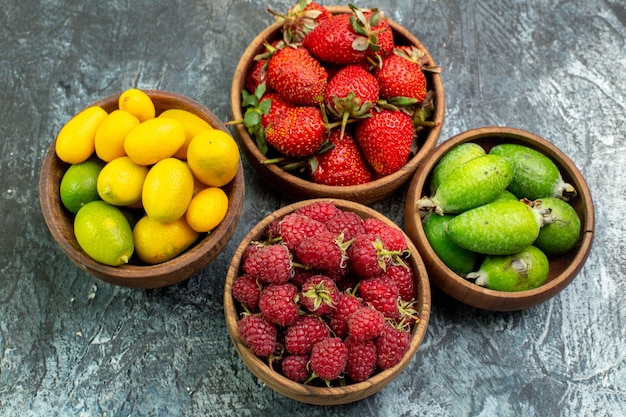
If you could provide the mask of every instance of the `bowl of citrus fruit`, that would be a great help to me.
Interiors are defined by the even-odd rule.
[[[374,8],[364,9],[353,6],[322,6],[316,2],[300,1],[283,13],[270,10],[276,21],[261,32],[246,48],[235,71],[231,89],[231,108],[235,135],[245,156],[263,181],[291,200],[325,197],[339,198],[367,204],[381,200],[393,194],[409,181],[415,170],[438,140],[444,117],[444,93],[439,68],[425,47],[413,34],[389,18],[387,11]]]
[[[442,143],[417,171],[408,189],[405,204],[405,225],[407,233],[415,243],[428,268],[432,282],[450,296],[468,305],[491,311],[515,311],[532,307],[553,297],[571,283],[583,266],[590,252],[594,233],[594,206],[588,186],[573,161],[550,141],[528,131],[506,127],[482,127],[463,132]]]
[[[41,209],[46,223],[53,237],[67,256],[82,269],[95,277],[116,285],[139,288],[156,288],[180,282],[201,271],[222,251],[232,236],[241,214],[244,196],[244,182],[238,146],[223,123],[209,110],[194,100],[172,92],[129,88],[121,93],[108,96],[86,107],[65,122],[47,151],[41,168],[39,189]]]
[[[246,366],[270,388],[287,397],[309,404],[332,405],[354,402],[376,393],[390,383],[413,361],[425,335],[429,319],[431,295],[427,271],[417,249],[401,229],[385,216],[362,204],[346,200],[321,198],[299,201],[277,210],[259,222],[243,239],[233,255],[225,283],[224,306],[226,322],[234,347]]]

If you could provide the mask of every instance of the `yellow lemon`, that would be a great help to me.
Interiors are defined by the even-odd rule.
[[[185,129],[186,138],[185,142],[181,147],[174,155],[175,158],[186,160],[187,158],[187,151],[190,141],[199,133],[205,130],[212,129],[212,126],[207,122],[198,116],[188,111],[180,109],[168,109],[161,113],[158,117],[161,117],[173,119],[180,121],[183,125]]]
[[[214,229],[226,216],[228,209],[228,197],[224,191],[218,187],[209,187],[204,189],[194,196],[190,203],[185,216],[188,224],[197,232],[208,232]]]
[[[164,118],[155,118],[141,123],[129,131],[124,142],[124,148],[127,155],[136,163],[142,165],[153,165],[161,160],[172,156],[185,143],[185,131],[182,123],[176,120]]]
[[[66,163],[75,164],[86,161],[93,153],[95,149],[95,135],[98,128],[103,119],[107,116],[107,112],[99,106],[92,106],[80,112],[70,119],[61,129],[58,134],[56,139],[55,150],[58,157]]]
[[[148,264],[156,264],[164,262],[174,258],[183,252],[197,240],[199,234],[188,225],[183,217],[176,221],[172,222],[162,222],[154,219],[148,216],[143,216],[136,224],[133,230],[136,252],[139,258],[144,262]]]
[[[74,232],[78,243],[85,253],[97,261],[107,265],[117,266],[128,263],[134,251],[133,233],[127,219],[120,209],[101,200],[86,203],[77,213],[74,220]]]
[[[150,169],[145,179],[142,191],[142,198],[143,206],[148,216],[156,220],[163,221],[175,221],[181,218],[185,213],[193,196],[194,182],[193,176],[186,163],[176,158],[167,158],[160,161]]]
[[[75,214],[83,205],[100,198],[97,189],[97,180],[104,163],[96,158],[91,158],[86,161],[78,164],[71,164],[61,179],[60,188],[60,196],[62,203],[70,212]]]
[[[136,164],[127,156],[122,156],[107,163],[102,169],[98,177],[97,184],[98,193],[101,199],[113,205],[120,206],[127,206],[132,205],[140,201],[142,197],[143,184],[149,169],[145,166]]]
[[[97,129],[95,136],[95,152],[100,159],[106,162],[112,161],[114,159],[126,155],[124,148],[124,141],[127,134],[131,129],[140,124],[139,119],[125,110],[114,110],[106,116]]]
[[[240,159],[239,149],[234,139],[227,133],[218,129],[212,129],[200,133],[193,138],[188,147],[187,158],[189,166],[196,177],[208,186],[220,187],[225,185],[231,181],[237,173]]]
[[[127,111],[139,119],[140,123],[155,117],[155,107],[153,102],[147,94],[139,89],[132,88],[124,91],[120,96],[118,100],[118,105],[119,109]]]

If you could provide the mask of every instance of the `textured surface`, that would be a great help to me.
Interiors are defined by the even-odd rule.
[[[280,396],[259,383],[236,356],[225,327],[222,306],[223,278],[237,243],[258,220],[284,204],[246,165],[246,200],[242,219],[232,241],[212,265],[185,283],[160,290],[144,291],[115,287],[93,279],[76,268],[55,245],[42,219],[37,192],[38,176],[44,152],[63,123],[89,102],[129,87],[172,90],[202,102],[224,120],[229,120],[229,91],[233,71],[246,44],[272,20],[264,8],[284,11],[292,2],[250,0],[97,2],[24,0],[4,2],[0,15],[0,203],[2,239],[0,245],[0,409],[5,416],[176,416],[180,415],[439,416],[621,416],[626,414],[626,157],[625,124],[626,104],[626,9],[622,1],[505,0],[498,2],[455,0],[354,2],[362,6],[377,5],[421,39],[443,70],[447,108],[442,140],[469,128],[487,125],[503,125],[531,130],[558,145],[577,165],[587,180],[596,204],[596,236],[591,255],[577,279],[558,296],[537,307],[519,313],[490,313],[463,306],[434,290],[432,315],[425,341],[409,368],[383,391],[358,403],[329,408],[304,405]],[[402,225],[403,193],[372,206]]]

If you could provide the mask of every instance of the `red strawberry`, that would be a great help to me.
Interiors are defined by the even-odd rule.
[[[275,16],[275,20],[282,23],[282,31],[284,41],[289,44],[302,42],[305,36],[321,21],[330,17],[331,13],[327,8],[317,3],[310,0],[299,0],[299,2],[289,8],[286,14],[282,15],[268,9],[271,14]]]
[[[375,172],[382,176],[391,174],[402,168],[408,160],[410,155],[414,132],[412,120],[408,115],[398,110],[383,110],[377,112],[373,112],[372,116],[359,122],[355,131],[355,137],[366,159]]]
[[[324,102],[326,107],[331,114],[342,121],[341,128],[341,136],[343,136],[349,118],[361,118],[370,114],[379,97],[379,89],[377,79],[367,69],[360,65],[348,65],[338,70],[328,83],[325,94]]]
[[[325,62],[342,65],[357,63],[365,61],[367,54],[367,38],[354,32],[351,26],[352,14],[337,14],[319,23],[303,40],[303,46],[309,50],[317,58]],[[358,49],[354,47],[356,41]]]
[[[408,249],[406,238],[403,232],[399,228],[392,226],[377,218],[368,218],[363,221],[363,225],[365,232],[375,234],[379,236],[388,250],[403,252]]]
[[[390,265],[384,273],[383,277],[388,280],[395,282],[398,288],[400,296],[403,300],[408,301],[414,300],[416,297],[415,280],[411,266],[408,264],[404,265]]]
[[[348,319],[348,334],[356,340],[361,341],[371,340],[378,336],[382,332],[385,319],[384,314],[370,305],[366,305],[358,309],[351,314]]]
[[[232,286],[232,296],[241,303],[249,311],[254,312],[258,310],[258,306],[261,288],[257,280],[249,275],[245,274],[235,279]]]
[[[394,326],[387,321],[382,332],[375,342],[377,350],[377,366],[382,370],[387,369],[395,365],[401,361],[404,355],[408,350],[410,346],[411,334],[403,328],[399,328]]]
[[[266,81],[266,75],[267,59],[259,59],[255,60],[252,68],[246,78],[246,89],[249,93],[253,94],[259,86],[261,84]]]
[[[286,101],[295,105],[310,106],[316,106],[322,102],[327,84],[328,73],[321,64],[304,48],[284,47],[273,54],[269,59],[267,70],[267,83],[274,90]]]
[[[280,233],[283,242],[291,251],[295,251],[302,241],[309,237],[323,232],[328,230],[324,224],[305,215],[297,212],[289,213],[279,222],[280,229]]]
[[[374,60],[378,66],[382,65],[382,60],[386,57],[393,53],[393,50],[395,46],[393,31],[387,20],[383,15],[383,19],[381,19],[380,24],[375,28],[376,34],[376,44],[371,44],[367,55]],[[379,10],[378,13],[382,14]]]
[[[335,215],[341,211],[333,202],[325,200],[320,200],[296,209],[296,213],[305,215],[311,218],[320,222],[324,223]]]
[[[343,341],[347,348],[347,352],[346,375],[355,382],[361,382],[367,380],[373,373],[376,367],[377,355],[377,351],[376,346],[373,340],[362,341],[358,341],[351,336],[349,336]]]
[[[344,240],[348,241],[354,239],[357,235],[365,233],[365,230],[363,226],[363,220],[359,215],[354,212],[348,211],[343,211],[332,218],[325,223],[328,230],[337,234],[343,233],[344,237]]]
[[[341,338],[337,337],[329,337],[317,343],[313,346],[310,358],[310,365],[311,369],[316,376],[326,381],[328,384],[342,375],[345,370],[347,359],[347,348]]]
[[[275,92],[269,92],[264,95],[259,101],[259,105],[269,100],[270,106],[269,111],[261,116],[261,123],[263,127],[267,127],[276,117],[280,113],[287,108],[292,106],[285,101]]]
[[[333,312],[330,317],[329,323],[332,330],[336,336],[343,337],[347,335],[348,331],[348,320],[351,314],[362,306],[362,301],[354,295],[350,293],[341,293],[341,294],[337,302],[336,308]]]
[[[285,348],[290,354],[305,355],[310,353],[314,344],[330,336],[330,331],[326,323],[316,316],[308,315],[300,317],[297,322],[287,328],[285,332]]]
[[[321,316],[327,315],[331,313],[335,310],[340,294],[335,281],[328,277],[323,275],[314,275],[306,280],[302,285],[300,299],[300,304],[307,310]]]
[[[285,376],[291,380],[298,382],[303,382],[307,380],[310,376],[310,372],[307,366],[309,359],[309,355],[289,355],[284,357],[281,363],[282,372]]]
[[[347,272],[348,258],[346,251],[351,241],[346,241],[343,234],[331,232],[327,230],[308,237],[301,242],[296,248],[296,254],[299,262],[309,267],[322,271],[328,271],[337,272],[340,276]]]
[[[243,265],[244,271],[252,277],[261,281],[268,283],[285,283],[293,276],[292,259],[288,248],[283,244],[274,244],[272,245],[260,245],[254,250],[247,252],[248,256],[245,257]]]
[[[347,132],[344,133],[343,138],[340,137],[341,133],[339,129],[332,129],[329,139],[334,145],[330,150],[315,156],[311,160],[312,179],[315,183],[336,186],[348,186],[369,183],[372,179],[372,173],[354,139],[352,135]]]
[[[399,319],[399,304],[400,292],[395,282],[382,277],[374,277],[361,281],[359,288],[359,293],[364,303],[369,303],[377,310],[384,314],[386,318]]]
[[[238,321],[238,328],[241,338],[254,354],[261,357],[265,357],[270,355],[274,352],[276,345],[277,330],[274,325],[258,314],[247,315]]]
[[[406,97],[411,98],[419,103],[425,100],[427,96],[427,80],[420,64],[411,59],[402,49],[396,48],[394,53],[383,59],[381,66],[374,73],[379,82],[381,98],[388,100],[398,97]]]
[[[344,65],[362,62],[373,53],[377,53],[380,49],[378,35],[383,32],[381,44],[388,50],[389,32],[386,28],[385,15],[377,9],[366,10],[351,6],[351,13],[335,15],[319,23],[303,40],[303,46],[311,51],[314,56],[323,61],[335,64]]]
[[[299,316],[299,312],[297,302],[299,291],[295,286],[289,283],[283,284],[270,284],[261,291],[259,302],[259,307],[262,314],[269,322],[281,326],[288,326],[296,322]]]
[[[309,106],[299,106],[297,107],[288,107],[281,112],[279,117],[273,119],[272,123],[269,123],[265,129],[265,134],[267,142],[285,156],[294,157],[306,157],[311,155],[320,148],[327,139],[325,122],[320,108]]]

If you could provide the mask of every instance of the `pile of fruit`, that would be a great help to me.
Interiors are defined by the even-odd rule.
[[[419,208],[426,237],[438,257],[454,272],[479,285],[502,291],[519,291],[532,289],[544,284],[549,274],[549,256],[562,255],[574,247],[578,241],[581,229],[581,221],[575,209],[568,201],[577,194],[572,185],[564,182],[558,167],[548,156],[529,146],[512,143],[500,143],[486,152],[483,147],[473,142],[467,142],[454,146],[437,162],[430,176],[430,197],[423,197],[416,203]]]
[[[241,306],[238,328],[241,338],[254,354],[264,359],[274,370],[295,381],[326,386],[364,381],[380,370],[388,369],[401,361],[410,346],[412,328],[419,319],[416,304],[416,277],[408,259],[410,253],[404,233],[396,227],[376,218],[362,218],[354,212],[339,208],[329,200],[319,200],[298,209],[269,225],[260,241],[251,242],[243,254],[241,274],[233,281],[232,296]]]
[[[63,126],[58,135],[55,147],[57,157],[70,165],[62,177],[59,190],[62,204],[74,216],[74,234],[81,248],[96,261],[113,266],[129,263],[134,254],[146,264],[157,264],[174,258],[191,246],[201,234],[210,233],[226,216],[228,208],[228,196],[222,187],[229,183],[236,175],[239,165],[239,150],[235,141],[229,134],[213,127],[197,115],[183,109],[168,109],[157,115],[151,98],[143,90],[129,89],[121,94],[118,101],[119,108],[108,113],[101,106],[92,106],[78,113]]]
[[[266,164],[274,163],[294,174],[320,184],[342,186],[362,184],[393,173],[402,168],[418,148],[418,134],[426,126],[435,125],[430,119],[434,108],[434,99],[424,71],[438,72],[440,68],[428,65],[426,52],[413,45],[399,44],[384,12],[377,9],[360,9],[350,4],[349,13],[332,14],[327,8],[310,0],[302,0],[283,15],[270,11],[282,25],[279,39],[268,40],[265,51],[257,55],[250,71],[246,76],[241,106],[245,111],[243,120],[230,122],[244,124],[260,150],[267,157]]]

